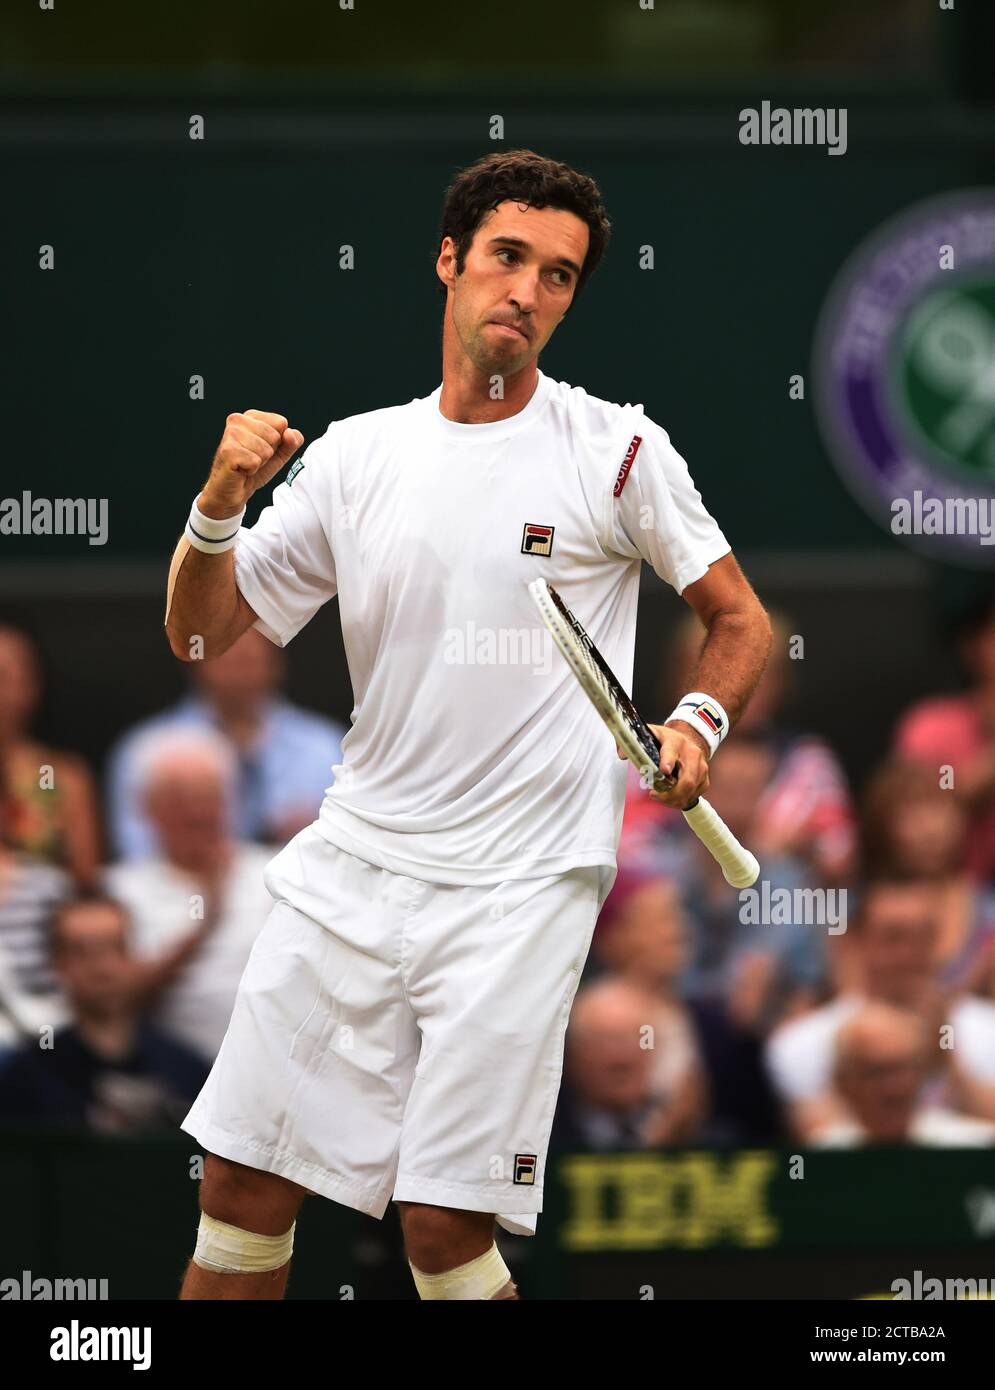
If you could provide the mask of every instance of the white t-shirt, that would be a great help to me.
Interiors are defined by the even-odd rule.
[[[831,1088],[837,1033],[867,1002],[861,995],[851,993],[839,996],[823,1006],[785,1024],[772,1034],[766,1045],[767,1067],[777,1092],[784,1101],[794,1102],[816,1099]],[[995,1004],[973,996],[962,996],[951,1007],[950,1020],[958,1059],[965,1072],[981,1083],[995,1084]],[[942,1103],[946,1098],[943,1082],[937,1087],[930,1083],[927,1093],[932,1104]]]
[[[442,883],[486,883],[562,873],[580,865],[615,865],[627,776],[610,737],[543,627],[526,585],[542,575],[558,589],[626,688],[631,684],[640,561],[646,559],[679,593],[730,550],[666,433],[637,406],[606,403],[539,372],[537,388],[524,410],[504,421],[472,425],[449,421],[439,412],[440,387],[426,398],[333,422],[279,485],[254,526],[240,530],[235,550],[236,584],[258,616],[257,628],[282,647],[336,592],[354,699],[353,720],[316,824],[323,836],[350,853],[395,872]],[[619,475],[635,435],[641,440],[623,482]],[[648,710],[650,721],[670,713]]]
[[[241,977],[253,945],[274,903],[264,883],[264,871],[274,855],[271,848],[243,843],[237,845],[229,875],[224,882],[220,918],[198,951],[188,961],[164,993],[151,1017],[157,1026],[213,1063],[227,1030]],[[132,949],[140,959],[156,959],[197,925],[191,914],[191,896],[203,893],[202,883],[162,858],[120,862],[104,871],[107,890],[128,908],[133,924]]]
[[[989,1147],[995,1144],[995,1123],[936,1107],[919,1110],[914,1116],[907,1135],[907,1142],[928,1147]],[[809,1141],[816,1147],[849,1148],[860,1146],[867,1141],[867,1133],[859,1123],[853,1120],[845,1120],[833,1125]]]

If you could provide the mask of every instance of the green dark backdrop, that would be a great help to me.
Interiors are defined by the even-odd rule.
[[[913,1276],[995,1280],[991,1151],[895,1150],[793,1153],[781,1149],[721,1151],[669,1150],[622,1154],[551,1151],[546,1171],[543,1212],[534,1238],[502,1238],[503,1252],[527,1299],[854,1298],[890,1293],[892,1281]],[[183,1136],[127,1141],[8,1129],[0,1142],[0,1177],[5,1191],[18,1193],[5,1222],[0,1278],[107,1278],[110,1299],[174,1299],[195,1239],[197,1219],[196,1145]],[[300,1212],[289,1296],[294,1299],[415,1299],[393,1205],[380,1222],[327,1200],[311,1196]]]
[[[740,146],[737,111],[760,97],[731,93],[692,100],[609,87],[530,94],[527,88],[483,76],[472,94],[383,85],[268,88],[252,103],[191,90],[166,98],[126,96],[10,104],[2,153],[6,187],[16,190],[16,217],[4,219],[11,353],[6,375],[16,437],[3,495],[107,496],[111,539],[102,549],[71,538],[4,537],[0,562],[162,560],[167,556],[231,409],[280,409],[312,439],[331,419],[428,394],[439,381],[440,301],[433,270],[439,203],[454,170],[491,149],[527,145],[574,162],[599,179],[616,226],[610,254],[542,357],[543,370],[611,400],[639,400],[668,429],[736,549],[897,548],[853,503],[824,454],[812,414],[810,356],[814,324],[827,289],[845,258],[882,220],[923,197],[991,179],[991,144],[982,124],[932,100],[875,102],[838,91],[821,94],[829,103],[849,103],[848,153]],[[809,399],[789,401],[788,378],[805,372]],[[206,140],[187,138],[191,113],[206,118]],[[55,271],[37,269],[41,245],[55,247]],[[654,246],[656,270],[639,270],[639,247]],[[493,113],[505,117],[505,140],[487,138]],[[205,377],[205,400],[189,400],[189,378]],[[338,268],[342,244],[355,247],[356,269]],[[820,101],[809,85],[799,100]]]

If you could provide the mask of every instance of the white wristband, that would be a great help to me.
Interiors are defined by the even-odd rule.
[[[692,692],[682,697],[675,709],[665,722],[668,723],[676,719],[687,723],[703,736],[709,748],[709,756],[712,758],[729,731],[729,719],[722,705],[714,698],[702,692]]]
[[[183,533],[191,545],[204,553],[215,554],[223,552],[233,547],[246,510],[245,506],[238,514],[228,518],[216,519],[205,516],[199,509],[195,498]]]

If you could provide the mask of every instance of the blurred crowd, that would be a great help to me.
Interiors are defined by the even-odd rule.
[[[72,1126],[106,1134],[139,1134],[175,1128],[194,1100],[225,1035],[240,977],[271,905],[262,874],[273,853],[314,819],[341,753],[342,726],[291,703],[282,692],[285,676],[283,653],[253,629],[216,661],[189,664],[189,693],[176,704],[124,733],[110,752],[100,790],[92,770],[75,754],[38,743],[31,732],[42,686],[39,654],[27,631],[0,624],[0,1124]]]
[[[947,1146],[995,1144],[995,603],[993,596],[967,614],[955,637],[965,690],[914,704],[896,718],[891,745],[854,789],[825,738],[790,725],[791,624],[775,613],[772,659],[749,710],[714,760],[708,797],[735,834],[761,858],[761,882],[745,894],[732,888],[679,815],[649,800],[632,771],[616,881],[601,913],[567,1033],[563,1085],[554,1123],[554,1142],[599,1149],[771,1143],[842,1147],[885,1142]],[[224,1037],[240,975],[271,904],[262,873],[275,851],[314,819],[340,754],[341,726],[286,699],[283,652],[251,630],[223,658],[186,667],[190,687],[184,699],[121,734],[99,779],[77,754],[38,742],[33,731],[43,683],[39,653],[25,629],[0,621],[0,1124],[69,1126],[111,1135],[174,1129],[196,1095]],[[665,654],[661,705],[686,690],[704,631],[690,615]]]
[[[669,1144],[724,1145],[787,1142],[799,1145],[849,1147],[876,1143],[952,1146],[995,1145],[995,595],[964,613],[951,639],[965,681],[963,693],[922,700],[899,714],[880,762],[852,789],[832,748],[817,732],[791,726],[781,715],[790,697],[792,634],[786,618],[775,613],[772,658],[751,705],[712,763],[708,798],[733,831],[761,860],[761,882],[744,894],[728,886],[714,861],[675,813],[650,800],[631,772],[617,878],[599,920],[567,1035],[564,1083],[553,1132],[562,1146],[641,1148]],[[704,633],[689,616],[666,659],[668,708],[691,686],[690,672]]]

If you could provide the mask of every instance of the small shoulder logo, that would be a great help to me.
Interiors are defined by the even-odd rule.
[[[642,436],[634,435],[627,449],[626,454],[617,476],[613,490],[613,496],[617,498],[621,494],[630,471],[635,461],[636,455],[641,444]]]
[[[552,550],[554,527],[536,524],[527,523],[524,527],[521,553],[532,555],[549,556]]]
[[[514,1159],[514,1184],[534,1185],[537,1160],[537,1154],[515,1154]]]
[[[304,463],[303,459],[298,459],[292,466],[285,480],[288,486],[289,486],[304,467]]]

